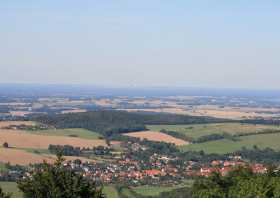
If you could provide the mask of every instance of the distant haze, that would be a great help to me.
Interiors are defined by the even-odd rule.
[[[280,89],[280,28],[279,24],[280,14],[280,1],[180,1],[145,1],[89,1],[55,0],[41,1],[29,0],[0,1],[0,83],[43,83],[72,84],[86,84],[112,86],[145,87],[156,86],[238,88],[263,89]]]

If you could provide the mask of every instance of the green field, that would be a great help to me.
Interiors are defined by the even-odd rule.
[[[106,198],[119,198],[118,193],[114,186],[105,186],[104,185],[103,192],[106,196]]]
[[[248,124],[234,123],[219,123],[215,124],[207,124],[185,125],[149,125],[147,126],[150,130],[155,131],[159,131],[162,129],[173,131],[184,134],[188,137],[192,137],[192,138],[196,139],[202,136],[213,134],[217,134],[228,133],[234,135],[234,134],[245,133],[255,133],[260,132],[266,130],[280,130],[280,126],[259,125]]]
[[[146,196],[157,196],[161,194],[159,193],[166,192],[179,188],[176,186],[172,187],[158,186],[160,187],[156,186],[140,186],[142,187],[133,188],[134,191],[138,194],[140,194]]]
[[[6,172],[7,170],[6,165],[5,164],[0,162],[0,174],[2,172]]]
[[[19,191],[17,187],[17,184],[14,182],[0,182],[0,184],[1,188],[5,191],[3,192],[8,192],[10,193],[11,191],[12,195],[12,198],[22,198],[22,193],[20,192]]]
[[[122,193],[124,195],[134,198],[133,192],[145,196],[158,196],[160,193],[169,191],[186,186],[188,186],[192,185],[193,181],[191,180],[186,180],[186,182],[182,184],[174,186],[142,186],[129,189],[127,188],[123,188]],[[17,189],[17,185],[16,182],[0,182],[0,185],[4,192],[11,192],[12,194],[12,198],[22,198],[22,193]],[[105,193],[106,198],[121,198],[118,193],[116,189],[113,185],[104,186],[103,191],[104,195]]]
[[[99,139],[103,136],[97,133],[86,129],[80,128],[70,128],[68,129],[54,129],[44,130],[32,131],[28,131],[28,133],[36,134],[40,135],[44,135],[61,136],[72,136],[72,135],[76,136],[80,138],[89,139]]]
[[[276,150],[280,150],[280,133],[276,133],[274,134],[263,134],[255,135],[240,137],[240,141],[233,141],[225,139],[221,140],[211,141],[203,143],[196,144],[192,144],[180,147],[183,151],[187,151],[192,150],[198,151],[202,150],[207,153],[220,153],[218,154],[230,153],[241,149],[242,147],[251,148],[255,145],[256,145],[260,148],[264,148],[268,147]]]
[[[47,149],[42,149],[28,148],[23,148],[25,149],[21,149],[31,153],[38,154],[51,154],[49,150]]]

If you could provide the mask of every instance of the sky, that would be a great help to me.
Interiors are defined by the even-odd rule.
[[[0,2],[0,83],[85,84],[112,86],[149,87],[157,86],[233,88],[274,89],[280,89],[280,24],[280,1],[266,0],[243,0],[225,1],[211,0],[207,1],[193,0],[138,0],[116,0],[112,1],[76,0],[14,0]]]

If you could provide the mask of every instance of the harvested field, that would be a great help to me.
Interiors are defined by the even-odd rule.
[[[12,164],[26,165],[31,164],[44,162],[42,161],[45,160],[50,163],[54,162],[54,158],[52,157],[43,156],[27,152],[23,150],[14,149],[6,148],[0,148],[0,161],[3,162],[7,163],[9,162]]]
[[[80,113],[87,112],[87,110],[83,109],[72,109],[70,110],[64,110],[61,112],[62,114],[73,113]]]
[[[55,161],[56,157],[55,155],[46,155],[48,154],[41,155],[28,152],[24,150],[15,149],[9,148],[0,148],[0,162],[10,163],[14,165],[16,164],[21,165],[25,165],[37,163],[42,163],[45,159],[48,163],[52,163]],[[87,161],[95,162],[93,160],[81,157],[69,156],[63,156],[63,158],[67,161],[71,160],[72,161],[76,159],[79,159],[84,162]]]
[[[8,127],[12,125],[17,126],[23,125],[30,126],[35,126],[36,124],[35,122],[29,121],[0,121],[0,129],[3,128]]]
[[[17,116],[21,117],[25,116],[29,114],[32,114],[34,112],[26,111],[10,111],[10,114],[13,116]]]
[[[10,147],[21,148],[30,148],[47,149],[50,144],[59,145],[71,145],[75,147],[87,147],[102,146],[106,146],[106,142],[103,140],[91,140],[73,137],[54,136],[50,136],[31,134],[24,131],[12,130],[6,130],[2,129],[1,131],[0,129],[0,142],[1,146],[4,142],[8,143]]]
[[[160,132],[154,131],[143,131],[141,132],[136,132],[128,133],[124,134],[124,135],[132,137],[136,137],[142,139],[146,139],[152,141],[162,142],[173,143],[178,146],[186,145],[190,143],[189,142],[176,138],[175,138],[171,136]]]

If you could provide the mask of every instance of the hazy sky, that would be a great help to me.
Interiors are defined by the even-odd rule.
[[[0,82],[53,83],[81,83],[101,85],[128,86],[184,86],[261,88],[280,89],[280,0],[264,0],[228,0],[190,1],[164,0],[160,1],[152,0],[129,0],[125,1],[89,0],[2,0],[0,6]]]

